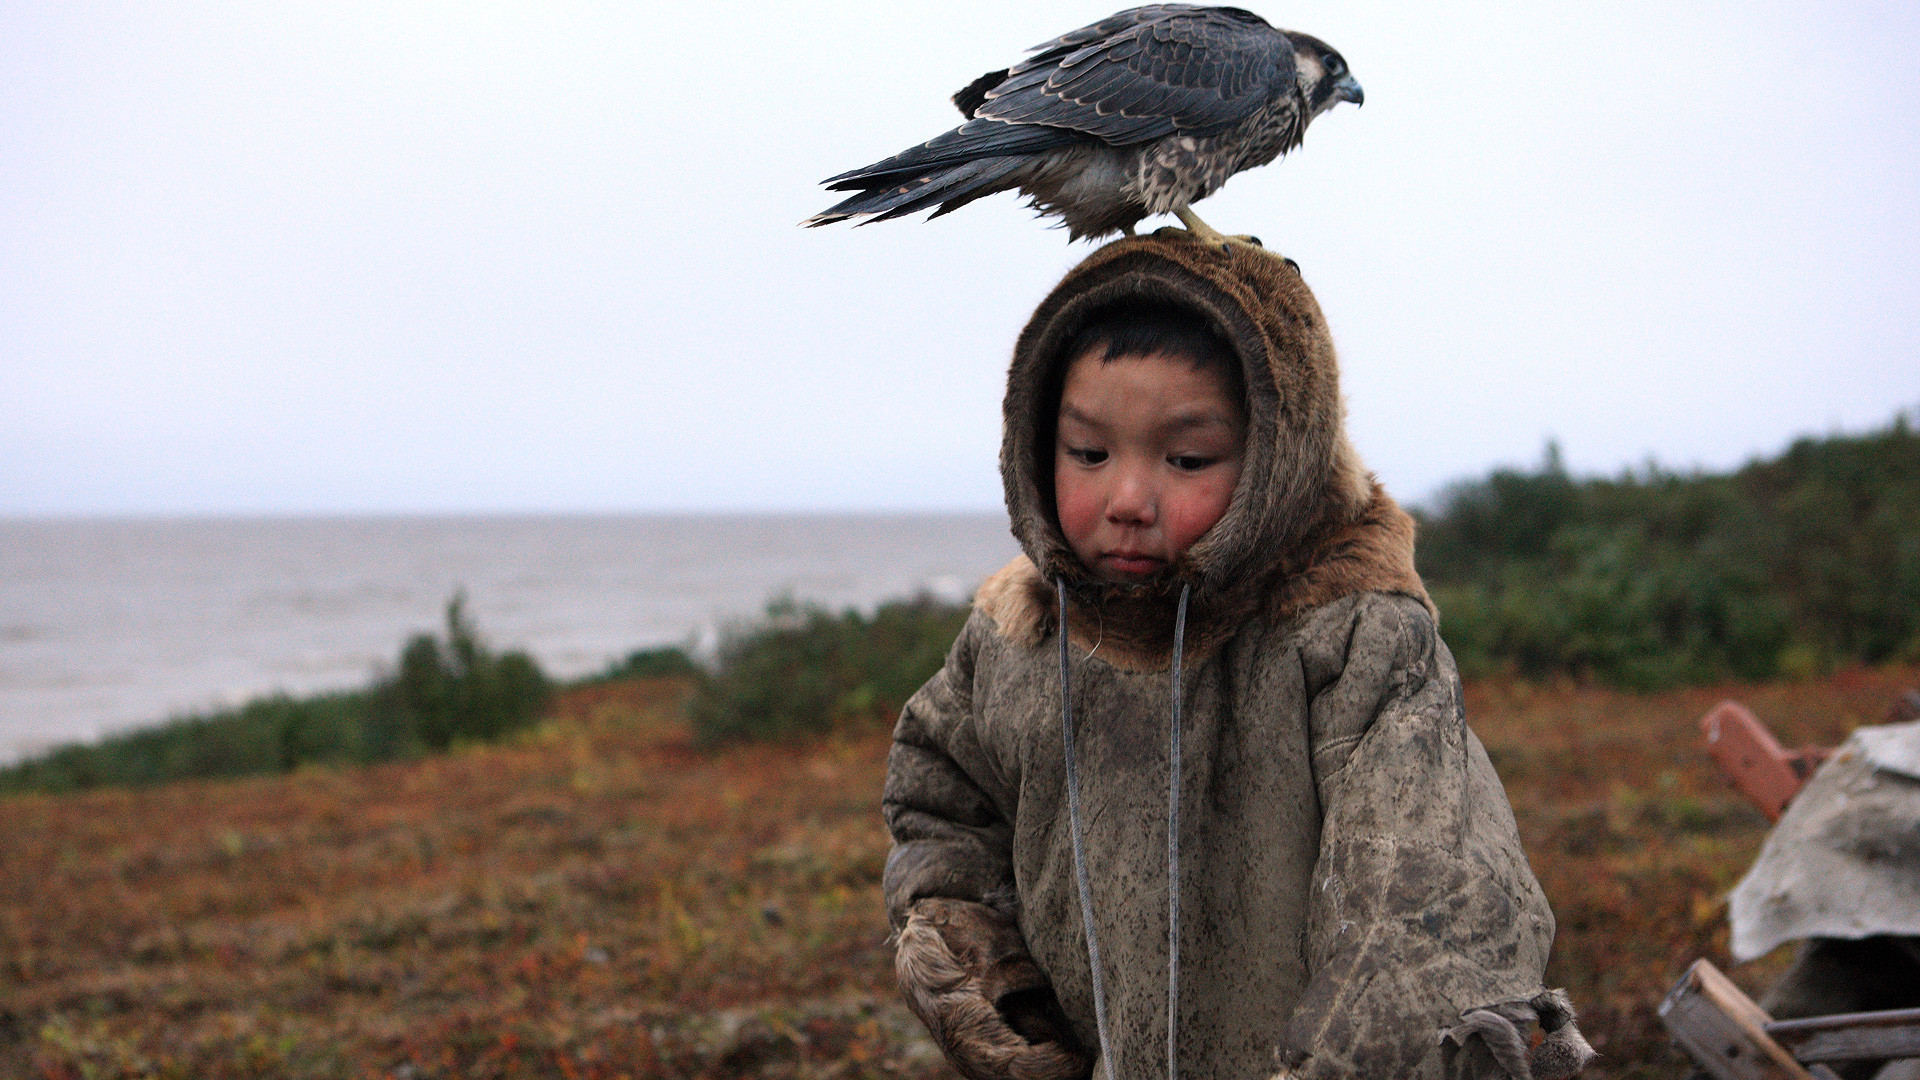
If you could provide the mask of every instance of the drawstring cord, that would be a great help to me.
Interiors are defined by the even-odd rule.
[[[1171,715],[1168,838],[1168,931],[1169,936],[1167,1080],[1179,1080],[1177,1047],[1180,959],[1180,807],[1182,784],[1182,663],[1190,584],[1184,582],[1177,609],[1171,667]],[[1067,624],[1067,595],[1064,577],[1057,577],[1059,658],[1061,678],[1062,725],[1071,843],[1081,912],[1090,965],[1095,1014],[1102,1065],[1107,1080],[1114,1080],[1102,966],[1100,962],[1088,871],[1086,866],[1078,795],[1077,764],[1073,732]]]
[[[1090,963],[1097,1030],[1106,1080],[1114,1080],[1102,972],[1099,956],[1090,887],[1083,848],[1069,683],[1069,662],[1067,624],[1067,596],[1064,578],[1057,578],[1059,621],[1057,629],[1061,677],[1062,723],[1071,841],[1080,906]]]
[[[1190,585],[1183,583],[1176,618],[1173,653],[1171,659],[1171,717],[1168,828],[1168,928],[1169,933],[1167,1067],[1167,1080],[1178,1080],[1177,1034],[1181,945],[1180,922],[1181,879],[1180,872],[1180,812],[1182,785],[1182,656]]]

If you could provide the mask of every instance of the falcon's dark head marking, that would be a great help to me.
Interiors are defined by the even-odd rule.
[[[1364,90],[1349,70],[1343,57],[1327,44],[1309,35],[1293,32],[1288,35],[1293,41],[1301,91],[1308,104],[1310,116],[1316,117],[1341,101],[1349,101],[1359,106],[1364,104]]]
[[[1035,47],[1022,62],[984,74],[952,97],[965,123],[899,155],[826,180],[828,189],[856,193],[805,223],[811,226],[846,220],[861,224],[934,208],[937,217],[984,195],[1014,188],[1028,195],[1042,214],[1057,215],[1075,238],[1127,230],[1148,215],[1171,213],[1190,219],[1189,204],[1210,195],[1234,173],[1264,164],[1298,146],[1310,121],[1339,101],[1361,102],[1364,94],[1339,54],[1317,38],[1278,29],[1244,8],[1154,4],[1125,10]]]

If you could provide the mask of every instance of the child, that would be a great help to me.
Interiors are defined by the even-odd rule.
[[[1198,1078],[1528,1076],[1527,1025],[1537,1019],[1551,1035],[1531,1054],[1534,1077],[1571,1076],[1589,1055],[1562,995],[1540,985],[1554,922],[1519,846],[1512,814],[1482,747],[1465,725],[1457,676],[1412,561],[1413,523],[1367,474],[1345,436],[1334,352],[1320,312],[1292,264],[1252,248],[1140,237],[1106,246],[1066,276],[1020,334],[1008,379],[1001,465],[1013,530],[1026,554],[986,581],[943,669],[908,702],[896,730],[883,806],[895,842],[884,881],[903,992],[958,1069],[975,1080]]]

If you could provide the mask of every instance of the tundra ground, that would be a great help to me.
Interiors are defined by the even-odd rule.
[[[0,800],[0,1076],[71,1080],[131,1077],[597,1078],[636,1077],[920,1078],[953,1076],[894,997],[878,883],[888,845],[876,811],[887,745],[884,731],[849,733],[815,743],[695,751],[681,716],[682,683],[652,679],[579,689],[560,696],[543,726],[515,743],[362,770],[312,770],[276,778]],[[1692,958],[1708,956],[1754,992],[1782,967],[1782,955],[1734,966],[1726,952],[1725,895],[1755,855],[1768,825],[1725,782],[1701,749],[1696,719],[1722,697],[1742,698],[1790,745],[1836,743],[1920,677],[1920,668],[1850,669],[1821,681],[1692,689],[1657,695],[1495,680],[1468,685],[1469,714],[1505,779],[1530,856],[1560,920],[1550,984],[1568,987],[1600,1057],[1589,1077],[1677,1077],[1684,1074],[1654,1016],[1658,1000]]]

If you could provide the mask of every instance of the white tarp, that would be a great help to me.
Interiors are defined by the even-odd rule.
[[[1731,895],[1732,952],[1739,961],[1753,959],[1788,941],[1811,937],[1854,939],[1877,935],[1920,936],[1920,721],[1858,729],[1795,797],[1764,844],[1758,859]]]

